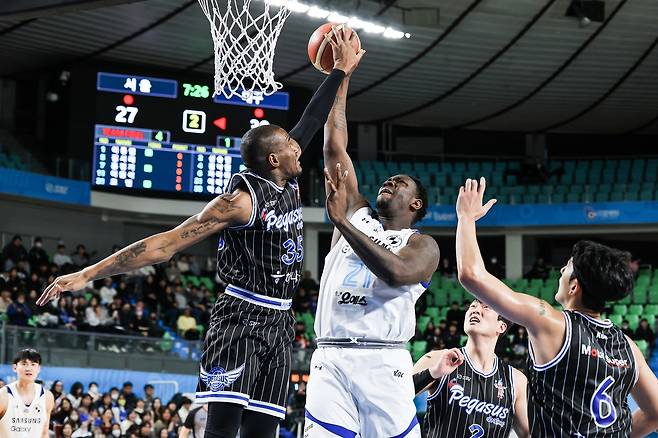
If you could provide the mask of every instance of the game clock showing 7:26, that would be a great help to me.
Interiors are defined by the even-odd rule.
[[[239,152],[240,138],[247,130],[261,125],[274,124],[287,127],[289,93],[279,92],[266,96],[244,92],[241,96],[227,99],[220,95],[212,97],[212,87],[198,82],[121,73],[98,72],[96,84],[96,113],[94,119],[94,136],[92,182],[94,189],[117,191],[142,195],[146,192],[157,192],[161,195],[176,194],[216,195],[222,193],[232,174],[243,169]]]

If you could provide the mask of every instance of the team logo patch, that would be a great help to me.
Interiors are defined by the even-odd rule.
[[[245,364],[244,364],[234,370],[228,371],[221,367],[213,367],[208,373],[201,366],[200,375],[201,380],[205,383],[209,390],[214,392],[221,391],[226,387],[229,386],[239,378],[245,368]]]
[[[499,399],[503,399],[504,397],[504,392],[506,388],[501,378],[499,380],[495,382],[494,386],[497,390],[497,398]]]
[[[220,238],[218,244],[218,251],[222,251],[225,247],[225,240],[222,238]]]
[[[393,248],[400,246],[402,243],[402,238],[398,235],[392,235],[385,238],[386,242]]]

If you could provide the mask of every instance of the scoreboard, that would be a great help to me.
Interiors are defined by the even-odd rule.
[[[175,194],[215,195],[223,193],[231,175],[244,168],[240,155],[240,139],[245,132],[254,127],[270,124],[286,126],[289,103],[289,94],[281,91],[268,96],[243,92],[241,96],[227,99],[220,95],[213,97],[211,85],[170,78],[162,78],[119,73],[98,72],[96,80],[96,111],[94,119],[94,141],[91,182],[93,187],[136,194],[155,191],[162,195]]]

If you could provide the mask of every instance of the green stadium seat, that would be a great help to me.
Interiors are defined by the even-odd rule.
[[[571,192],[571,187],[566,185],[559,185],[554,188],[554,194],[563,194],[565,195]]]
[[[639,315],[635,314],[629,314],[624,316],[624,320],[625,318],[629,323],[629,328],[634,331],[638,328],[639,322]]]
[[[654,192],[652,191],[646,190],[642,190],[640,193],[639,198],[640,200],[645,201],[650,201],[655,199]]]
[[[201,283],[205,285],[208,289],[212,291],[215,287],[215,283],[214,282],[211,278],[207,277],[200,277],[200,279]]]
[[[631,303],[631,295],[627,296],[622,299],[617,301],[618,304],[623,304],[630,305]]]
[[[640,287],[635,287],[632,293],[631,300],[634,304],[640,304],[638,305],[645,304],[647,301],[647,297],[648,291],[646,287],[647,286],[638,286]]]
[[[537,195],[531,194],[524,194],[526,195],[522,195],[522,200],[524,204],[533,204],[537,203]]]
[[[437,322],[439,317],[440,312],[438,307],[428,307],[425,312],[425,315],[429,317],[434,321]]]
[[[564,203],[565,203],[565,195],[563,194],[556,193],[551,195],[551,203],[555,204]]]
[[[412,345],[412,349],[411,353],[414,360],[415,361],[419,360],[427,351],[427,342],[425,341],[415,341]]]
[[[443,306],[447,306],[448,303],[447,296],[443,291],[439,291],[435,293],[433,293],[434,305],[437,306],[441,307]]]
[[[658,304],[647,304],[644,306],[644,310],[645,314],[658,314]]]
[[[647,357],[649,352],[649,346],[646,340],[635,340],[635,342],[639,349],[645,357]]]
[[[418,316],[417,326],[418,330],[422,333],[426,330],[427,326],[431,320],[430,316],[420,316],[419,318]]]
[[[628,307],[628,314],[631,315],[641,315],[643,311],[643,305],[638,304],[634,304]]]
[[[622,315],[618,314],[611,314],[613,315],[609,315],[608,318],[614,324],[619,327],[621,326],[623,319],[622,320]]]
[[[605,192],[599,192],[595,194],[594,199],[595,202],[607,202],[610,200],[609,193]]]
[[[551,303],[555,302],[554,293],[552,290],[543,289],[540,293],[540,298],[545,301],[549,303]]]
[[[566,201],[569,203],[577,203],[581,202],[581,194],[579,193],[570,193],[566,195]]]
[[[546,204],[550,203],[550,195],[546,194],[540,194],[535,196],[537,196],[537,203]]]
[[[624,192],[611,192],[609,199],[611,201],[615,202],[619,202],[624,201],[625,196]]]
[[[612,306],[613,312],[613,314],[624,315],[628,313],[628,306],[623,304],[616,304]]]

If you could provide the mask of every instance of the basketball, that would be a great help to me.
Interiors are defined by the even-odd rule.
[[[329,23],[325,23],[316,29],[310,37],[308,45],[308,51],[309,59],[315,68],[324,73],[329,74],[333,66],[333,51],[331,46],[324,37],[324,35],[331,32],[334,25],[340,28],[344,26],[343,24]],[[360,40],[357,33],[352,30],[356,37],[353,41],[353,45],[357,53],[361,48]]]

